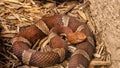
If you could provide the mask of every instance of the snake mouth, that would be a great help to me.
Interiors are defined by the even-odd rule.
[[[69,33],[67,36],[68,41],[73,44],[76,44],[84,41],[87,37],[84,33],[80,32],[75,32],[73,33]]]

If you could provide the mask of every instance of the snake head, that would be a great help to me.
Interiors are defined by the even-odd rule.
[[[75,32],[73,33],[69,33],[67,36],[68,41],[73,44],[76,44],[84,41],[87,37],[83,32]]]

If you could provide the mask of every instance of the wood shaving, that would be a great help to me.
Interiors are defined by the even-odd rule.
[[[57,14],[66,14],[72,16],[77,17],[82,20],[85,21],[87,20],[88,21],[87,23],[91,29],[91,30],[95,35],[95,27],[93,19],[91,18],[90,9],[89,7],[90,3],[88,0],[84,0],[83,4],[77,1],[71,1],[60,3],[54,0],[45,1],[37,0],[0,0],[0,30],[2,27],[2,30],[0,34],[0,57],[1,55],[0,64],[0,68],[33,68],[37,68],[39,67],[34,67],[27,65],[23,65],[18,59],[15,55],[13,55],[11,50],[12,45],[10,40],[21,30],[24,28],[29,26],[33,24],[43,17],[44,16],[51,16]],[[99,57],[95,57],[95,62],[94,59],[91,63],[92,67],[96,66],[98,62],[99,64],[100,62],[101,66],[105,65],[109,65],[110,61],[110,55],[106,50],[105,46],[104,45],[102,49],[100,44],[96,48],[96,54],[98,54],[101,56]],[[40,50],[42,48],[44,52],[46,49],[46,48],[50,50],[46,50],[48,51],[51,50],[50,47],[46,46],[48,42],[49,41],[48,37],[42,40],[40,40],[33,45],[32,49]],[[50,67],[46,67],[49,68],[67,68],[68,66],[68,60],[70,59],[68,59],[66,60],[60,64],[55,64],[57,65]],[[76,50],[74,47],[69,47],[69,49],[72,53],[73,52]],[[42,41],[41,42],[40,44],[39,41]],[[36,45],[39,44],[41,45]],[[80,1],[82,0],[78,0]],[[46,40],[47,42],[45,42]]]

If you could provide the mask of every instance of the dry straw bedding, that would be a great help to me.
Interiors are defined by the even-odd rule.
[[[12,44],[11,43],[11,39],[19,32],[26,27],[27,27],[33,24],[44,16],[51,16],[57,14],[66,14],[72,16],[77,17],[83,21],[87,21],[87,23],[91,29],[95,36],[96,31],[95,30],[96,27],[95,27],[93,19],[91,18],[90,11],[90,6],[89,8],[90,2],[87,0],[86,0],[83,2],[82,3],[78,1],[71,1],[59,2],[52,0],[43,1],[35,0],[0,0],[0,26],[1,24],[0,31],[1,31],[0,36],[0,68],[4,67],[5,68],[16,68],[14,67],[23,68],[32,68],[32,66],[22,65],[22,64],[19,60],[11,51]],[[106,50],[105,46],[101,45],[97,45],[96,49],[95,58],[91,63],[91,67],[98,64],[101,66],[102,65],[109,65],[110,63],[110,57],[109,53],[106,52]],[[50,67],[47,68],[67,68],[68,62],[67,60],[62,63],[54,66]],[[75,49],[70,49],[73,50]],[[102,66],[105,67],[107,66]]]

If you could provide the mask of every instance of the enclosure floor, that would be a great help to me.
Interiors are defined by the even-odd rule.
[[[107,48],[108,52],[112,53],[111,54],[112,66],[111,64],[110,68],[120,68],[120,0],[90,0],[91,2],[91,10],[93,18],[95,22],[96,28],[96,32],[97,44],[105,45]]]

